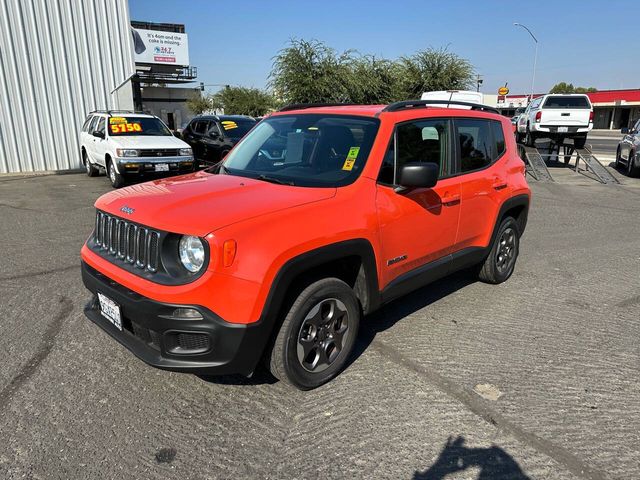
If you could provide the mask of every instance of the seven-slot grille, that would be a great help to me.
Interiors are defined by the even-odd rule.
[[[151,272],[156,272],[159,264],[159,244],[160,234],[156,231],[98,211],[96,215],[94,238],[96,245],[104,252],[109,254],[138,268],[147,270]]]
[[[139,149],[139,157],[173,157],[178,156],[180,150],[176,149]]]

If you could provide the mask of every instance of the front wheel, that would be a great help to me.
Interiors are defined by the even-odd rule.
[[[525,135],[524,144],[530,147],[535,147],[535,137],[528,127],[527,127]]]
[[[114,166],[112,161],[108,161],[107,168],[107,173],[113,188],[119,188],[124,186],[126,182],[124,176],[117,172]]]
[[[615,162],[615,167],[616,169],[620,169],[621,164],[620,162],[621,152],[620,148],[618,148],[616,153]]]
[[[627,175],[630,177],[635,177],[640,175],[640,167],[636,167],[634,161],[636,156],[636,152],[630,152],[629,155],[627,162]]]
[[[510,277],[514,270],[519,250],[519,232],[516,220],[512,217],[507,217],[501,223],[496,236],[493,242],[490,253],[482,265],[479,275],[479,279],[484,282],[494,284],[498,284],[504,282]]]
[[[308,390],[320,386],[334,378],[344,367],[353,348],[358,331],[361,313],[358,301],[352,289],[344,282],[336,278],[326,278],[313,283],[303,290],[293,303],[286,316],[267,358],[271,373],[277,378],[301,390]]]

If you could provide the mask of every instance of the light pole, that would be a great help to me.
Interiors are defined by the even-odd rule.
[[[533,66],[532,82],[530,100],[531,102],[533,99],[535,80],[536,66],[537,62],[538,46],[538,41],[537,39],[528,27],[522,24],[515,22],[513,26],[518,26],[524,28],[531,36],[535,43],[534,65]]]

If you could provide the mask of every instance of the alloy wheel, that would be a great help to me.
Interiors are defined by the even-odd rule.
[[[496,255],[496,267],[499,273],[502,274],[508,271],[514,265],[516,254],[516,231],[512,228],[507,228],[502,233],[499,239],[499,243]]]
[[[297,357],[300,364],[305,370],[314,373],[320,372],[330,367],[338,357],[344,346],[349,326],[349,317],[345,303],[335,298],[328,298],[320,301],[310,310],[303,321],[298,335],[297,346]]]

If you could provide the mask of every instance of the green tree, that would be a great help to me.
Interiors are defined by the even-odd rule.
[[[420,97],[424,91],[469,88],[473,83],[473,67],[469,62],[446,49],[427,49],[397,60],[388,60],[348,50],[340,54],[320,41],[294,39],[274,57],[269,83],[280,100],[287,103],[346,102],[371,104],[383,103]]]
[[[189,98],[186,103],[187,107],[190,111],[196,115],[199,115],[212,109],[212,104],[210,95],[195,94]]]
[[[560,94],[583,93],[589,93],[598,91],[593,87],[574,87],[573,83],[560,82],[555,85],[550,89],[549,93],[554,94]]]
[[[446,48],[435,49],[428,48],[408,57],[399,58],[398,87],[398,95],[403,99],[419,98],[423,92],[429,91],[452,90],[462,90],[470,88],[473,84],[473,67],[469,61],[460,57]]]
[[[211,105],[212,109],[224,109],[225,114],[248,115],[256,117],[264,115],[275,108],[277,105],[274,97],[268,92],[256,88],[252,88],[236,86],[228,86],[211,96]]]

